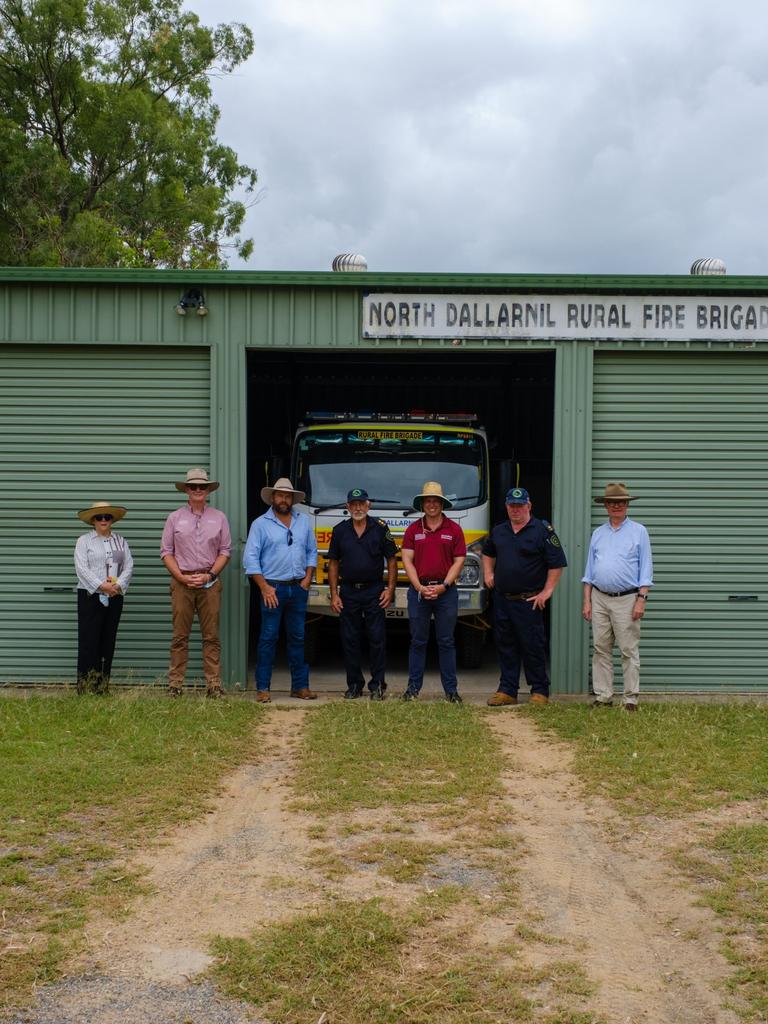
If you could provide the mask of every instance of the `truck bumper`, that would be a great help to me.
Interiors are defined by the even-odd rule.
[[[488,604],[488,597],[486,588],[464,588],[458,587],[458,594],[459,607],[458,612],[459,616],[481,615],[486,609]],[[309,589],[308,596],[307,615],[312,616],[322,615],[327,616],[335,615],[330,606],[330,591],[328,585],[319,585],[313,584]],[[400,619],[407,619],[408,615],[407,606],[407,587],[397,586],[395,593],[395,599],[386,611],[387,618]]]

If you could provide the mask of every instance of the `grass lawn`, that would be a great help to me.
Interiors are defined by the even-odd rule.
[[[605,709],[552,705],[536,716],[539,725],[576,744],[575,769],[589,789],[611,798],[629,815],[654,814],[681,816],[741,802],[745,822],[711,830],[708,839],[677,852],[673,861],[697,886],[704,901],[722,917],[725,937],[722,950],[735,968],[728,987],[741,1001],[737,1006],[745,1020],[768,1021],[768,826],[765,822],[768,793],[768,705],[747,703],[711,704],[666,704],[642,705],[637,715],[629,716],[619,708]]]
[[[0,889],[3,894],[0,928],[0,993],[3,1006],[23,1000],[33,985],[56,978],[67,955],[76,947],[80,929],[91,908],[121,914],[142,882],[115,864],[115,860],[173,823],[198,815],[214,793],[223,774],[258,751],[257,722],[262,710],[246,702],[165,701],[143,696],[85,697],[69,696],[0,699]]]
[[[226,993],[252,1001],[267,1019],[285,1024],[392,1024],[493,1024],[510,1021],[543,1024],[599,1024],[587,1004],[594,989],[580,966],[555,952],[545,967],[535,969],[521,964],[519,937],[490,953],[481,938],[492,917],[518,915],[513,849],[516,842],[506,807],[500,806],[501,774],[507,767],[482,711],[438,702],[407,704],[392,701],[385,704],[333,703],[312,711],[308,716],[293,786],[302,808],[317,816],[309,836],[318,844],[310,865],[333,881],[343,881],[350,872],[373,869],[391,884],[391,897],[350,899],[333,892],[315,910],[257,929],[249,939],[218,937],[212,947],[217,960],[211,974]],[[462,877],[480,877],[481,885],[434,880],[446,863]]]

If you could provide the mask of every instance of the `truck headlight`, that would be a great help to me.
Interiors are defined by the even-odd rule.
[[[479,586],[481,578],[481,568],[479,560],[472,555],[468,555],[457,579],[458,586],[467,587],[475,587]]]

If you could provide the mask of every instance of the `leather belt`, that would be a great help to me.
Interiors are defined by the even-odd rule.
[[[620,592],[608,592],[604,591],[597,587],[593,585],[593,589],[595,589],[599,592],[605,596],[616,597],[625,596],[631,594],[638,593],[640,588],[636,587]]]
[[[342,580],[340,582],[342,586],[350,587],[359,590],[365,589],[373,586],[379,584],[383,586],[382,580],[376,580],[361,582],[354,582]]]
[[[502,595],[505,599],[510,600],[525,600],[535,596],[539,591],[535,591],[531,592],[525,592],[516,594],[504,592]]]
[[[433,579],[419,578],[419,583],[424,586],[437,585],[442,585],[443,581],[442,579]]]
[[[305,577],[303,577],[284,580],[279,580],[267,579],[265,580],[268,585],[274,587],[281,584],[284,585],[294,585],[302,583]]]
[[[210,573],[212,569],[208,568],[203,568],[199,569],[187,570],[182,570],[182,574],[187,575],[191,575],[203,573]]]

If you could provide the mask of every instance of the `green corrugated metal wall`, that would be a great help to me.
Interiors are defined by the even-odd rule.
[[[641,677],[643,689],[763,691],[768,683],[768,358],[752,353],[641,353],[609,354],[597,352],[594,361],[592,492],[599,494],[607,480],[624,480],[639,499],[630,513],[649,528],[654,552],[655,585],[643,626]],[[599,510],[593,513],[593,527],[605,519]]]
[[[168,576],[159,558],[159,541],[165,516],[184,499],[171,485],[191,466],[210,464],[210,377],[208,348],[0,346],[0,443],[4,470],[0,501],[0,556],[4,570],[0,601],[0,641],[3,681],[72,680],[76,662],[76,606],[73,549],[84,527],[74,514],[95,499],[107,499],[126,506],[130,512],[117,529],[128,539],[136,564],[134,579],[127,596],[118,638],[114,669],[115,679],[150,680],[166,672],[170,631]],[[192,641],[189,679],[200,674],[199,643]]]

